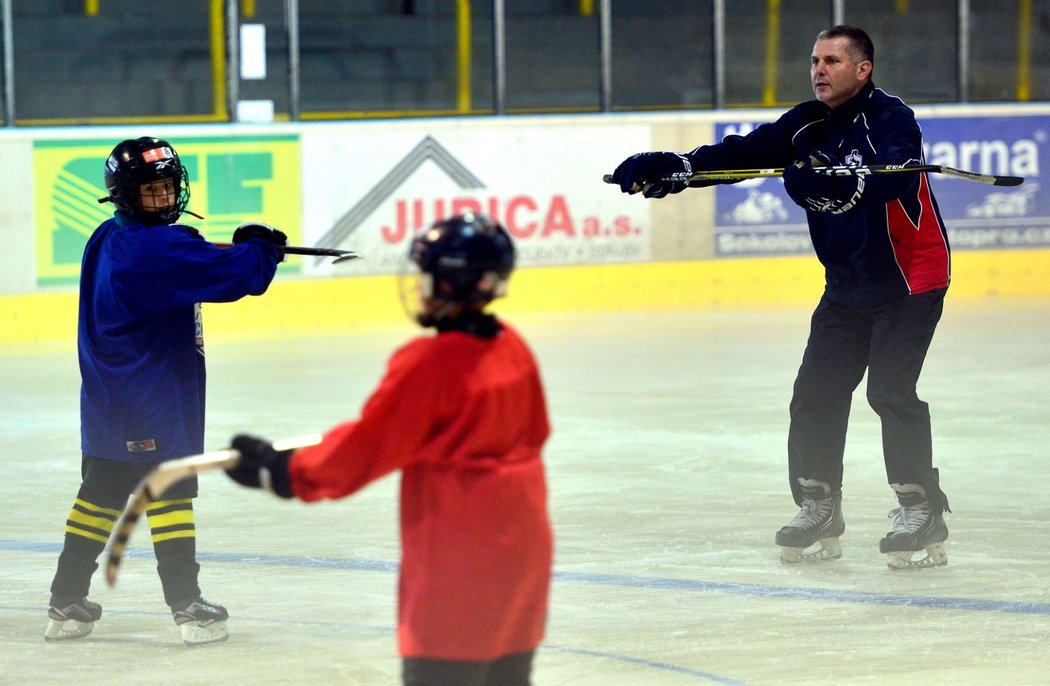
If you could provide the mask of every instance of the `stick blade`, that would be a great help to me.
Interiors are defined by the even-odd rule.
[[[109,549],[106,567],[106,580],[108,586],[113,587],[116,583],[120,564],[124,556],[129,539],[140,517],[153,499],[149,494],[146,480],[144,479],[135,492],[129,504],[121,514],[115,525],[108,545]]]
[[[207,453],[176,459],[161,463],[140,482],[132,494],[128,504],[117,519],[108,544],[109,550],[106,566],[106,582],[111,587],[116,584],[119,568],[127,548],[128,543],[137,523],[149,506],[171,486],[199,472],[229,467],[233,466],[240,457],[237,451],[230,449],[223,449]]]
[[[360,254],[353,251],[343,251],[345,254],[342,255],[333,260],[332,264],[338,264],[363,258]]]
[[[152,503],[159,499],[169,487],[195,474],[208,471],[231,468],[240,460],[240,453],[232,447],[162,462],[139,483],[116,522],[108,543],[109,551],[106,567],[106,580],[110,587],[115,585],[121,563],[127,548],[128,541],[138,521]],[[320,443],[324,437],[320,432],[272,441],[275,450],[292,450]]]
[[[933,166],[928,170],[943,174],[950,178],[954,178],[971,181],[979,184],[1003,187],[1012,187],[1020,185],[1024,182],[1024,177],[1014,176],[986,174],[943,166]]]

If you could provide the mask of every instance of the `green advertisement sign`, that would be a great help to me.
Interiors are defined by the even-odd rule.
[[[295,135],[232,138],[167,138],[175,147],[188,172],[191,194],[187,209],[205,217],[203,221],[185,213],[180,221],[199,229],[211,242],[229,242],[235,228],[243,222],[258,221],[270,224],[288,233],[290,245],[301,244],[301,181],[299,136]],[[78,283],[82,252],[88,238],[98,225],[113,215],[114,205],[97,201],[107,195],[103,182],[104,162],[118,140],[77,139],[35,141],[33,147],[33,158],[36,222],[37,286],[72,284]],[[295,257],[282,267],[282,274],[299,269]]]

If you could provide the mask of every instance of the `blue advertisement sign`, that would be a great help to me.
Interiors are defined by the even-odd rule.
[[[1050,243],[1050,195],[1039,193],[1041,161],[1047,157],[1050,116],[1014,116],[1010,117],[961,117],[920,119],[927,163],[987,174],[1021,176],[1026,182],[1016,187],[994,187],[931,173],[931,184],[949,233],[953,250],[1049,247]],[[716,186],[715,254],[720,257],[801,254],[812,252],[804,211],[789,198],[779,177],[746,180],[737,184]],[[732,134],[745,135],[761,122],[717,123],[716,140]]]

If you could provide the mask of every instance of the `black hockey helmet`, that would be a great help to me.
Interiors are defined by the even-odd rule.
[[[119,209],[147,225],[176,223],[186,208],[190,195],[187,171],[170,143],[161,139],[150,137],[124,140],[116,146],[107,159],[105,166],[104,182],[109,195],[98,202],[111,202]],[[140,187],[153,181],[172,181],[175,198],[174,204],[158,203],[159,207],[144,208],[140,192]]]
[[[418,284],[413,288],[402,288],[403,301],[408,312],[423,326],[432,326],[442,319],[456,312],[481,310],[491,300],[506,294],[508,281],[515,264],[516,252],[510,235],[501,225],[484,215],[468,212],[435,223],[413,240],[409,249],[409,262],[418,272]],[[410,297],[413,290],[419,304]]]

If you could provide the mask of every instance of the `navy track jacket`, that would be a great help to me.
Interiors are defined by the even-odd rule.
[[[204,436],[205,370],[200,306],[201,302],[228,302],[265,292],[276,272],[277,248],[263,240],[247,240],[225,250],[202,239],[197,230],[181,225],[146,226],[118,211],[96,229],[87,242],[82,263],[78,325],[78,345],[81,376],[81,429],[83,454],[98,458],[149,463],[202,452]]]
[[[872,307],[902,295],[922,293],[947,287],[950,280],[950,252],[947,234],[926,173],[887,173],[867,175],[858,206],[840,214],[806,211],[815,253],[825,268],[826,294],[832,302],[845,307]],[[721,143],[700,147],[689,153],[694,171],[743,168],[782,168],[809,157],[811,150],[821,150],[850,165],[902,164],[923,161],[922,135],[913,111],[898,98],[887,94],[868,82],[855,97],[834,110],[816,99],[797,105],[774,122],[763,124],[745,136],[727,136]]]

